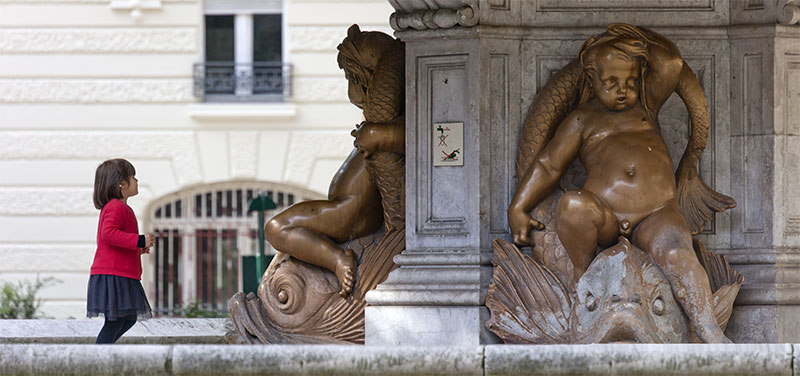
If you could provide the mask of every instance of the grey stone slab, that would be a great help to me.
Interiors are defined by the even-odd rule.
[[[498,343],[499,339],[485,328],[484,323],[489,319],[489,313],[487,307],[477,306],[434,306],[430,307],[408,306],[367,306],[365,312],[365,328],[366,346],[475,346],[488,343]]]
[[[0,344],[0,375],[167,375],[171,348],[167,346],[148,345],[25,345]]]
[[[596,345],[539,345],[535,346],[515,345],[490,345],[485,347],[485,375],[665,375],[792,375],[792,346],[788,344],[759,345],[755,344],[714,345],[706,344],[679,344],[669,345],[647,344],[600,344]]]
[[[468,347],[384,347],[329,345],[286,346],[282,345],[258,346],[228,346],[198,345],[192,346],[176,345],[173,352],[172,371],[175,375],[261,374],[280,375],[357,375],[378,374],[401,375],[482,375],[483,355],[482,348],[476,346]]]
[[[228,328],[229,319],[199,319],[168,318],[164,319],[154,319],[140,320],[120,339],[119,344],[163,344],[186,343],[225,343],[224,335]],[[94,343],[96,337],[104,323],[103,319],[66,320],[0,320],[0,343]]]

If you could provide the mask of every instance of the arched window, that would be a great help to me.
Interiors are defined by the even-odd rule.
[[[155,200],[149,207],[145,225],[147,231],[156,233],[156,244],[149,257],[144,259],[148,295],[156,315],[171,315],[184,305],[197,302],[203,309],[223,312],[227,310],[227,301],[235,292],[243,290],[243,276],[258,277],[255,270],[242,270],[247,260],[258,252],[258,226],[256,213],[248,213],[248,207],[251,200],[261,192],[276,203],[278,208],[265,213],[267,219],[296,202],[324,197],[312,191],[283,184],[252,181],[235,181],[191,187]],[[267,242],[266,254],[275,254]]]

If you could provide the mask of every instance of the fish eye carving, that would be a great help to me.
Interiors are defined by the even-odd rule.
[[[585,306],[589,311],[593,311],[596,309],[597,305],[596,301],[593,295],[589,292],[588,291],[586,298]]]
[[[661,297],[657,297],[654,301],[652,305],[652,311],[657,315],[663,315],[665,308],[664,302],[662,298]]]

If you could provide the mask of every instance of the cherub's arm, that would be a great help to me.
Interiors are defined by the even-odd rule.
[[[362,122],[357,129],[353,130],[350,134],[355,137],[354,146],[356,147],[367,156],[376,151],[382,151],[393,152],[399,154],[405,154],[405,123],[404,116],[400,116],[387,123],[382,123]]]
[[[522,245],[530,245],[529,232],[534,228],[541,230],[544,226],[529,215],[530,211],[552,191],[570,164],[578,155],[582,139],[582,124],[579,115],[573,112],[562,123],[556,130],[554,135],[524,174],[520,179],[520,183],[508,210],[508,219],[515,243]]]

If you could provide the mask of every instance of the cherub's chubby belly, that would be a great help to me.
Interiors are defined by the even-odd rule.
[[[584,188],[601,198],[611,209],[619,221],[627,220],[633,226],[656,210],[663,207],[675,197],[675,181],[671,158],[667,149],[659,134],[652,132],[629,132],[606,136],[593,143],[588,143],[581,153],[581,159],[587,171],[587,178]]]

